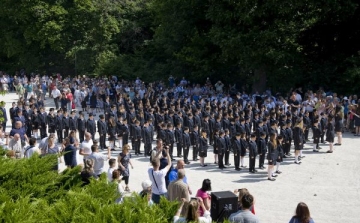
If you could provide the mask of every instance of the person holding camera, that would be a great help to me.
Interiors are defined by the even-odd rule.
[[[195,198],[193,198],[189,201],[188,201],[184,198],[181,199],[181,204],[174,217],[173,220],[174,223],[183,222],[192,222],[211,223],[212,219],[209,211],[205,211],[207,212],[202,216],[200,216],[198,211],[200,206],[203,209],[205,209],[203,200],[199,197]],[[183,211],[184,205],[186,208],[185,213],[183,217],[180,217],[180,215]]]
[[[157,142],[157,147],[155,151],[154,149],[151,155],[151,163],[152,167],[148,169],[149,180],[150,179],[152,183],[152,199],[155,204],[159,204],[160,202],[160,198],[163,197],[167,197],[167,192],[165,178],[169,170],[172,165],[171,159],[169,153],[168,148],[163,149],[165,148],[162,146],[162,140],[159,139]],[[162,169],[160,169],[160,159],[163,155],[163,150],[165,150],[167,162],[167,165]]]

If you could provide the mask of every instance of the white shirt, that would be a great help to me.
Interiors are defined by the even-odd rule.
[[[162,169],[163,170],[154,171],[153,168],[149,168],[148,170],[148,174],[150,179],[152,183],[152,193],[159,195],[167,193],[166,185],[165,181],[165,177],[167,173],[167,172],[166,168]]]
[[[145,98],[144,97],[144,95],[146,91],[146,89],[140,89],[138,92],[141,99]]]
[[[94,165],[93,170],[94,168],[94,173],[97,175],[99,175],[104,172],[104,163],[107,159],[108,161],[108,156],[102,154],[97,152],[91,154],[86,158],[88,159],[92,159],[94,161]]]
[[[84,155],[83,154],[84,158],[86,158],[92,153],[91,148],[91,147],[93,144],[93,143],[92,139],[88,140],[90,141],[84,140],[81,144],[80,148],[83,152],[84,153],[88,155]]]
[[[199,223],[211,223],[212,221],[212,217],[211,219],[210,213],[209,211],[205,211],[202,217],[199,217],[198,220]],[[185,223],[187,222],[185,218],[184,217],[174,216],[173,221],[175,223]]]
[[[108,181],[108,182],[112,182],[112,177],[113,171],[116,169],[114,168],[109,168],[107,173]]]
[[[40,154],[40,152],[39,148],[35,146],[30,148],[29,147],[31,146],[28,146],[24,148],[25,154],[25,158],[30,158],[33,154],[37,153]]]
[[[52,90],[51,94],[53,98],[58,98],[61,94],[60,90],[56,89]]]

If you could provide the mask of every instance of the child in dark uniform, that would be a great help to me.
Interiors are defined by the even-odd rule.
[[[240,158],[240,166],[241,168],[245,168],[246,166],[244,164],[244,159],[246,155],[246,152],[249,146],[248,141],[246,137],[246,133],[241,133],[240,144],[241,142]]]
[[[266,152],[266,139],[265,141],[266,136],[265,132],[261,132],[260,135],[259,143],[258,144],[259,160],[259,169],[265,169],[264,165]]]
[[[255,141],[256,140],[256,136],[253,132],[250,137],[249,148],[249,172],[251,173],[255,173],[258,171],[256,170],[255,169],[255,165],[257,153],[257,145]]]
[[[319,152],[319,149],[321,149],[319,146],[320,139],[321,135],[321,129],[319,128],[319,124],[318,120],[315,120],[313,124],[313,136],[314,140],[313,141],[314,145],[313,152]]]
[[[289,119],[287,119],[286,122],[286,132],[287,136],[286,147],[285,151],[284,151],[287,156],[291,156],[292,154],[290,153],[291,145],[293,137],[293,132],[291,127],[292,123],[293,122]]]
[[[328,149],[327,153],[333,153],[333,145],[335,136],[335,132],[333,123],[332,122],[333,118],[334,117],[330,116],[328,117],[328,121],[326,129],[326,141],[329,142],[329,151]]]
[[[295,162],[293,163],[300,164],[301,164],[301,161],[299,161],[300,152],[303,148],[303,136],[302,119],[300,118],[298,118],[296,122],[296,124],[293,131],[294,142],[295,152]]]
[[[277,149],[278,155],[277,153],[276,166],[276,171],[275,173],[279,174],[283,173],[279,170],[280,165],[283,161],[283,154],[284,156],[283,149],[283,136],[281,135],[280,134],[277,138],[278,142]]]
[[[213,163],[217,164],[218,162],[218,151],[219,153],[218,148],[219,133],[219,129],[215,129],[214,135],[214,139],[213,148],[214,158],[215,162]]]
[[[277,145],[276,134],[272,133],[270,136],[270,139],[267,145],[268,151],[267,157],[268,161],[268,180],[273,181],[277,180],[273,178],[273,172],[274,166],[276,162],[277,156]],[[278,175],[274,175],[275,178]]]

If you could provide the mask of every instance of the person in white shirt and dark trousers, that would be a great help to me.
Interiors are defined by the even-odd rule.
[[[157,156],[155,157],[151,160],[152,168],[149,168],[148,171],[149,178],[152,182],[152,199],[155,204],[159,204],[160,202],[160,197],[162,196],[166,197],[167,195],[167,191],[166,186],[165,177],[171,166],[172,165],[171,160],[168,149],[166,149],[167,161],[168,163],[166,167],[160,170],[160,160]]]

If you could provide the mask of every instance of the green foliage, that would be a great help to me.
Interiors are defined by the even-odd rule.
[[[30,71],[37,71],[41,73],[61,72],[66,75],[80,74],[117,75],[121,78],[134,78],[138,76],[147,81],[162,79],[166,80],[170,74],[179,79],[184,76],[192,82],[203,83],[207,76],[214,82],[219,78],[228,83],[236,83],[240,86],[255,84],[262,79],[274,91],[287,91],[288,86],[304,85],[313,88],[321,86],[346,93],[360,90],[359,86],[352,86],[353,80],[360,80],[359,69],[360,8],[359,2],[354,0],[262,1],[194,0],[190,1],[172,0],[123,0],[119,1],[103,0],[48,1],[42,0],[20,1],[15,4],[10,0],[0,0],[0,27],[2,31],[0,38],[0,67],[11,72],[23,67]],[[252,74],[264,74],[259,76]]]
[[[81,188],[81,181],[79,173],[80,168],[76,168],[59,173],[52,170],[55,163],[57,163],[57,157],[50,155],[44,157],[34,156],[29,159],[24,159],[18,160],[12,159],[8,159],[3,156],[0,157],[0,167],[2,171],[0,173],[0,222],[23,222],[27,223],[40,222],[149,222],[169,222],[178,208],[178,204],[162,200],[160,205],[148,206],[147,200],[140,197],[135,194],[131,197],[126,197],[123,204],[116,204],[115,201],[118,197],[116,185],[107,183],[106,175],[101,176],[99,180],[92,180],[90,185]],[[4,150],[0,149],[0,154],[4,154]]]

